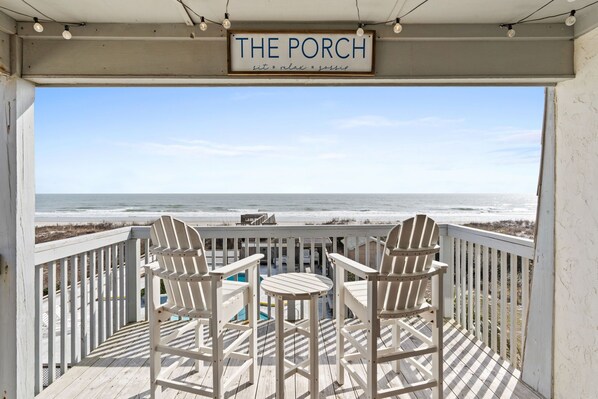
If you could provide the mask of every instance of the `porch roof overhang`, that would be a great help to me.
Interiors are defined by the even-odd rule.
[[[461,1],[457,3],[430,1],[403,19],[405,28],[400,35],[393,34],[391,25],[367,26],[376,32],[375,75],[364,77],[300,77],[228,76],[227,30],[213,23],[205,33],[195,26],[200,18],[190,10],[217,22],[222,20],[227,2],[204,2],[185,0],[188,10],[177,0],[83,1],[54,0],[38,4],[29,2],[40,11],[35,10],[20,0],[6,0],[3,6],[23,14],[6,11],[0,17],[1,38],[5,43],[0,54],[0,68],[5,74],[18,75],[39,85],[79,86],[84,85],[433,85],[551,85],[574,76],[572,39],[598,25],[598,7],[589,7],[578,13],[578,22],[572,27],[565,26],[562,17],[516,26],[517,37],[509,39],[500,24],[517,21],[540,6],[535,0],[506,0],[499,2]],[[255,0],[250,2],[231,2],[228,9],[235,30],[354,30],[358,23],[356,2],[345,0],[295,2],[291,0],[279,1]],[[410,0],[389,1],[359,0],[361,21],[367,23],[391,20],[416,6],[420,1]],[[537,16],[552,15],[591,4],[591,0],[580,0],[570,3],[563,1],[552,2]],[[33,30],[32,19],[22,14],[47,19],[39,11],[61,23],[44,23],[45,30],[40,34]],[[64,22],[86,22],[85,27],[71,26],[73,40],[65,41],[61,36]],[[194,40],[188,37],[193,29],[197,34]]]

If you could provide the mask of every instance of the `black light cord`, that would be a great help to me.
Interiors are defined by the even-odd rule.
[[[516,22],[500,24],[500,27],[514,27],[512,26],[528,23],[541,21],[567,15],[571,15],[572,12],[575,13],[582,10],[594,5],[598,4],[598,0],[595,1],[577,9],[572,9],[572,10],[556,14],[530,19],[529,18],[545,7],[549,4],[555,0],[552,0],[542,6],[532,13]]]
[[[56,23],[61,25],[70,26],[86,26],[86,22],[66,22],[58,21],[49,17],[42,13],[40,13],[49,19],[40,19],[38,18],[38,22],[49,23]],[[34,16],[29,14],[17,11],[4,6],[0,6],[0,9],[19,15],[32,19],[37,18],[37,17]]]
[[[184,8],[192,13],[201,19],[202,18],[206,21],[207,21],[214,24],[220,25],[220,23],[210,19],[198,13],[192,8],[186,4],[181,0],[177,0]]]
[[[24,3],[31,8],[44,17],[53,22],[59,22],[44,13],[34,6],[27,1],[26,0],[22,0],[23,4]]]
[[[394,19],[386,21],[369,23],[364,24],[362,25],[366,26],[385,25],[391,23],[396,22],[397,18],[400,19],[404,18],[429,1],[430,0],[423,0],[418,4],[405,13],[399,16],[398,16]]]
[[[522,18],[515,23],[521,23],[527,19],[534,15],[546,7],[553,2],[555,1],[553,0],[549,0],[543,5],[528,15]]]

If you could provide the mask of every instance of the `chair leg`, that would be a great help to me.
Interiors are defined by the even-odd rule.
[[[432,377],[437,381],[437,385],[432,388],[432,395],[433,399],[443,399],[443,318],[440,311],[436,311],[434,314],[434,320],[432,328],[432,342],[438,350],[432,354]]]
[[[377,341],[378,333],[375,328],[369,328],[367,334],[367,374],[366,385],[367,383],[366,397],[369,399],[376,399],[378,394],[377,389]]]
[[[149,329],[150,347],[150,383],[151,399],[159,399],[161,396],[162,389],[156,382],[161,370],[161,353],[156,349],[160,341],[160,325],[158,321],[158,314],[154,310],[150,315],[150,325]]]
[[[401,330],[398,324],[398,320],[392,324],[392,347],[395,348],[400,348],[401,344],[400,336]],[[392,362],[392,370],[398,374],[400,371],[400,362],[401,361],[397,360]]]
[[[249,271],[253,285],[251,285],[251,290],[247,313],[250,327],[251,327],[251,335],[249,339],[249,355],[252,360],[252,363],[249,370],[249,383],[251,384],[255,383],[257,367],[257,336],[258,332],[257,328],[259,319],[258,315],[259,311],[257,295],[258,297],[257,286],[258,275],[256,266]]]
[[[204,328],[202,323],[198,320],[198,323],[196,327],[195,335],[195,339],[196,347],[199,350],[203,345],[204,347]],[[195,369],[198,373],[199,372],[201,364],[204,362],[200,360],[196,360],[195,363]]]
[[[213,362],[212,360],[213,372],[213,399],[224,399],[223,368],[223,364],[224,330],[219,331],[217,320],[211,320],[210,327],[212,331],[212,354]]]
[[[149,320],[150,367],[150,393],[152,399],[158,399],[161,397],[162,389],[156,382],[161,370],[161,352],[157,351],[157,348],[160,343],[160,323],[159,319],[160,315],[156,309],[160,306],[159,294],[160,290],[159,279],[152,276],[150,276],[147,288],[147,301]]]
[[[336,287],[335,285],[336,295],[336,306],[335,310],[336,324],[336,360],[337,382],[340,386],[344,384],[344,377],[345,371],[340,360],[344,357],[345,339],[340,330],[344,328],[345,320],[344,286],[344,271],[337,269],[336,268],[335,273]]]

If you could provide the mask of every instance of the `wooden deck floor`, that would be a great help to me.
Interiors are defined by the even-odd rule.
[[[58,398],[62,399],[79,398],[149,398],[149,374],[147,322],[140,322],[126,327],[113,336],[87,358],[70,370],[40,394],[38,398]],[[445,327],[445,354],[444,358],[445,398],[541,398],[518,379],[519,373],[503,361],[480,342],[465,334],[450,322]],[[275,399],[274,324],[272,320],[260,324],[259,338],[258,383],[249,386],[246,374],[233,384],[225,398]],[[343,387],[335,384],[335,328],[332,319],[320,320],[320,397],[356,399],[364,396],[362,390],[355,387],[347,374]],[[389,382],[395,385],[422,379],[418,371],[406,363],[401,363],[401,374],[396,374],[388,367],[379,369],[379,384],[386,386]],[[187,361],[175,370],[171,378],[185,378],[197,383],[209,385],[211,381],[211,368],[205,364],[199,372],[192,371],[192,361]],[[301,376],[296,375],[286,380],[286,398],[308,398],[308,381]],[[289,360],[302,360],[308,351],[306,338],[289,338],[285,344]],[[194,395],[166,389],[163,395],[165,399],[195,398]],[[193,342],[192,332],[178,340],[180,346],[190,346]],[[402,397],[431,398],[431,389]],[[405,348],[420,344],[416,339],[406,338],[401,345]],[[226,366],[225,375],[233,373],[236,366],[231,360]],[[384,330],[382,338],[383,343],[390,341],[390,331]],[[177,326],[177,322],[169,322],[162,330],[167,331]],[[165,357],[163,362],[165,366],[174,362],[174,358]],[[234,339],[233,333],[227,339]]]

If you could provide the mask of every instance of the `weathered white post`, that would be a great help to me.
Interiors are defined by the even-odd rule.
[[[140,320],[140,249],[140,239],[132,238],[126,241],[125,253],[126,255],[126,305],[127,323],[136,322]]]
[[[547,88],[546,92],[542,150],[542,160],[540,180],[538,209],[536,222],[538,227],[535,241],[535,253],[533,274],[522,371],[522,380],[547,398],[553,396],[553,368],[554,352],[553,345],[554,323],[554,275],[555,265],[554,261],[555,203],[554,186],[555,172],[555,88]]]
[[[439,256],[440,262],[448,264],[448,268],[443,277],[443,317],[448,318],[454,318],[454,278],[453,280],[454,272],[454,240],[448,236],[448,225],[440,226],[440,252]]]
[[[34,210],[35,206],[33,108],[35,89],[31,83],[16,77],[0,76],[0,97],[1,101],[0,120],[0,253],[2,260],[0,266],[0,396],[8,398],[32,398],[34,394],[34,321],[35,302],[34,271]]]

